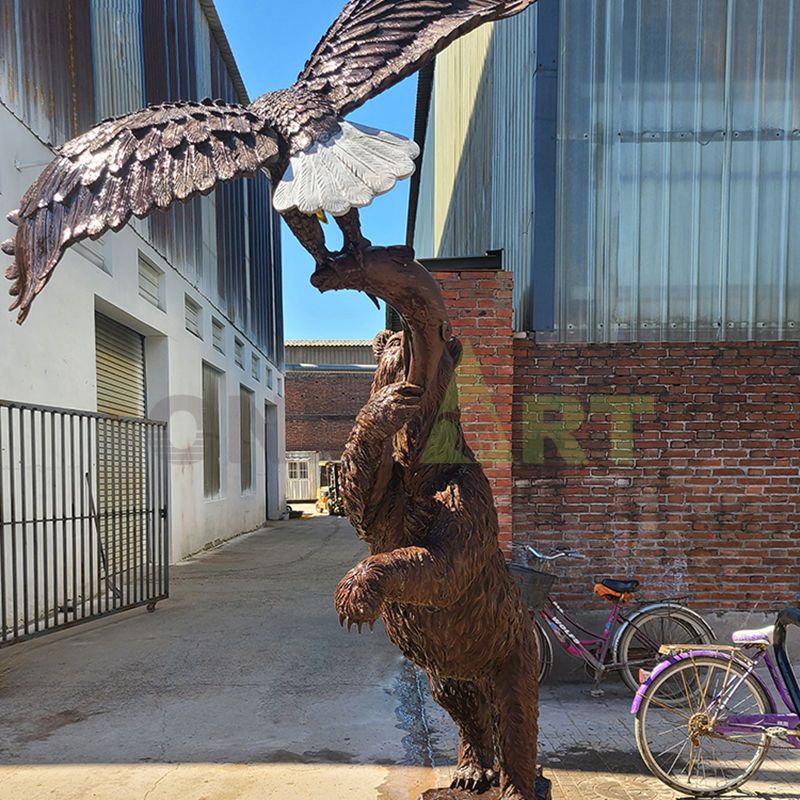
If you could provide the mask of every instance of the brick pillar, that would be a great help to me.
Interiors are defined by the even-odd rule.
[[[432,272],[442,287],[455,335],[462,341],[464,352],[457,379],[459,388],[463,425],[468,443],[482,464],[491,483],[499,519],[499,537],[502,549],[510,556],[512,539],[512,450],[513,360],[512,297],[513,278],[512,273],[496,270],[470,270]]]

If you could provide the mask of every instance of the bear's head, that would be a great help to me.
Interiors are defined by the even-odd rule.
[[[463,463],[474,460],[462,437],[455,372],[462,354],[462,345],[456,337],[450,337],[445,343],[433,381],[425,387],[419,410],[397,434],[394,442],[395,458],[399,463],[409,466],[416,461],[441,463],[440,459],[450,463]],[[394,332],[389,330],[378,333],[373,342],[373,350],[377,363],[377,367],[371,390],[372,396],[386,386],[407,381],[410,368],[411,350],[407,331]]]

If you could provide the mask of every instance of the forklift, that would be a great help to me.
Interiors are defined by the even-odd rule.
[[[339,483],[341,467],[341,461],[324,461],[320,463],[321,478],[320,495],[320,504],[324,496],[324,508],[329,515],[344,516],[345,512]]]

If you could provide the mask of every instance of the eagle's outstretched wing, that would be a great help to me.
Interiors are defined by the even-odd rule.
[[[43,289],[67,248],[86,237],[97,238],[105,232],[122,228],[132,215],[142,217],[191,196],[210,192],[218,182],[253,173],[270,164],[279,152],[276,135],[264,120],[243,106],[208,100],[153,106],[124,117],[103,122],[85,134],[65,144],[23,198],[19,209],[8,216],[18,227],[15,238],[3,243],[2,250],[16,259],[5,275],[14,282],[10,292],[15,298],[10,310],[19,308],[18,322],[23,322],[36,295]]]
[[[536,0],[350,0],[312,55],[298,79],[299,84],[327,99],[338,113],[343,116],[419,69],[426,60],[442,50],[457,38],[487,22],[517,14],[533,4]]]

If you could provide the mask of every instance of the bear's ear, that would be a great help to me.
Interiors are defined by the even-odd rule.
[[[373,340],[372,349],[376,362],[380,362],[384,348],[385,348],[386,344],[393,334],[393,331],[389,330],[384,330],[377,334]]]
[[[456,366],[459,365],[463,352],[463,347],[459,339],[453,337],[448,340],[446,346],[447,350]]]

